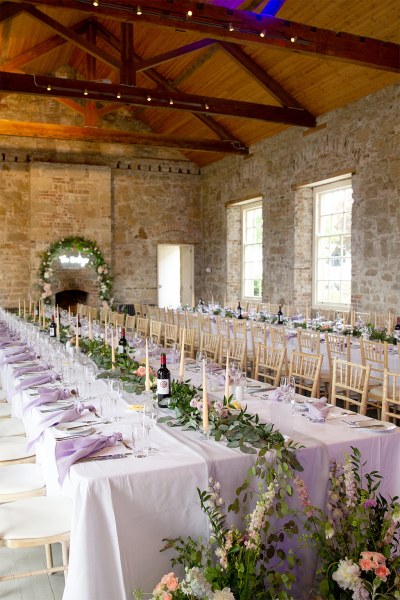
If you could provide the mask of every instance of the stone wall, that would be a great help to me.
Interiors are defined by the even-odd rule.
[[[111,266],[114,277],[114,294],[116,301],[130,303],[139,300],[157,302],[157,243],[195,244],[195,286],[200,287],[202,283],[202,237],[200,207],[201,177],[199,169],[176,150],[109,144],[0,136],[0,306],[18,306],[18,298],[38,297],[37,277],[40,255],[52,242],[71,235],[79,235],[96,241]],[[42,121],[64,124],[82,125],[81,117],[60,103],[47,99],[8,95],[0,100],[0,118]],[[61,270],[55,269],[52,285],[53,291],[61,291],[63,285],[70,287],[75,280],[83,284],[80,288],[90,293],[89,301],[97,305],[92,272],[67,278]],[[145,129],[126,109],[104,117],[103,126],[128,130]]]
[[[227,223],[231,217],[226,203],[262,195],[264,226],[264,262],[263,301],[294,303],[311,302],[312,266],[312,195],[310,189],[302,186],[352,172],[354,205],[353,210],[352,251],[353,256],[352,277],[352,305],[361,309],[382,311],[388,308],[397,309],[400,283],[396,274],[400,245],[400,85],[390,87],[322,117],[318,120],[319,128],[305,132],[299,128],[292,128],[251,148],[251,156],[228,158],[205,168],[203,174],[203,213],[212,216],[212,244],[204,243],[204,260],[214,273],[227,273],[227,250],[231,243],[227,233]],[[213,294],[221,298],[233,286],[228,276],[215,278]],[[201,294],[208,288],[206,282]]]

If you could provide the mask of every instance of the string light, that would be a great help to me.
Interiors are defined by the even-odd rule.
[[[260,35],[261,38],[264,38],[266,34],[266,30],[262,30],[259,35]]]
[[[208,103],[204,103],[206,104],[204,106],[205,110],[209,110],[209,106]]]
[[[151,97],[149,94],[147,97],[147,101],[150,102],[151,102]]]
[[[88,95],[88,91],[86,88],[83,93],[84,93],[85,97],[86,96]]]
[[[232,23],[229,23],[228,28],[229,31],[232,32],[234,31],[234,27]]]
[[[50,84],[48,84],[46,89],[48,90],[46,91],[51,91],[52,89]]]
[[[296,36],[291,36],[290,41],[293,43],[297,41],[298,37]]]
[[[98,7],[99,5],[99,4],[98,0],[93,0],[93,6]]]
[[[117,99],[120,99],[121,97],[120,91],[119,93],[118,91],[116,95]]]
[[[138,5],[136,10],[136,14],[139,16],[142,15],[142,10],[140,6],[141,5]]]
[[[187,17],[189,18],[193,16],[193,12],[190,10],[188,10],[187,13]]]
[[[169,104],[172,105],[174,104],[174,102],[172,98],[169,100]]]

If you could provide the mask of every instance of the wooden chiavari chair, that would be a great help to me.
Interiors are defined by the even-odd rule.
[[[333,309],[325,308],[317,308],[319,309],[315,309],[315,314],[317,319],[318,318],[322,319],[325,321],[331,321],[334,319],[334,315],[335,311]]]
[[[126,334],[131,336],[132,337],[133,337],[135,330],[136,320],[136,316],[134,315],[127,315],[126,317],[125,326]]]
[[[320,339],[320,334],[319,332],[297,329],[297,335],[298,351],[301,353],[307,353],[312,354],[317,356],[321,354]],[[324,386],[327,397],[329,394],[329,385],[331,377],[330,374],[330,370],[323,370],[321,365],[320,378],[320,384]]]
[[[385,422],[393,422],[399,426],[400,426],[400,374],[392,372],[386,369],[384,373],[383,385],[382,408],[382,413],[381,420]]]
[[[231,336],[230,327],[230,323],[229,319],[223,317],[217,316],[216,319],[217,334],[220,335],[225,338],[230,338]]]
[[[283,348],[285,351],[285,362],[283,372],[284,375],[288,373],[287,352],[287,345],[286,330],[284,326],[278,326],[270,325],[266,327],[267,337],[267,344],[268,342],[268,336],[272,347]]]
[[[331,378],[332,378],[333,359],[336,358],[349,362],[351,359],[350,336],[344,336],[339,334],[326,332],[325,335],[326,345]]]
[[[257,301],[248,301],[247,306],[247,311],[254,311],[257,313],[259,310],[260,303]]]
[[[100,311],[100,317],[99,315],[100,323],[103,324],[104,324],[106,320],[109,321],[109,316],[110,310],[107,308],[101,308]]]
[[[360,415],[366,415],[367,410],[368,392],[370,372],[371,368],[370,365],[366,366],[334,358],[333,361],[330,402],[335,406],[338,400],[342,401],[347,408],[350,404],[358,407]]]
[[[206,353],[208,359],[209,358],[215,362],[218,360],[218,355],[220,343],[220,336],[216,335],[206,332],[202,331],[201,333],[199,350]]]
[[[185,329],[185,334],[184,349],[185,357],[194,358],[195,356],[195,330],[193,329]],[[181,328],[180,333],[180,338],[182,344],[182,332],[183,330]]]
[[[169,323],[165,323],[164,336],[164,347],[169,348],[178,343],[178,340],[179,330],[177,325]]]
[[[161,344],[162,332],[162,322],[160,321],[156,321],[152,319],[150,319],[150,325],[149,336],[154,339],[153,340],[156,344],[160,345]]]
[[[195,348],[198,348],[200,343],[200,339],[199,322],[198,315],[197,313],[187,312],[187,328],[189,329],[193,329],[195,332]]]
[[[259,343],[266,345],[266,337],[267,333],[265,323],[255,321],[251,321],[250,324],[251,349],[247,348],[247,359],[250,365],[251,372],[255,373],[254,372],[256,357],[256,350]]]
[[[289,376],[295,378],[296,384],[296,388],[299,393],[309,392],[312,398],[319,397],[320,373],[323,357],[322,355],[315,355],[293,351],[291,355],[289,367]]]
[[[136,330],[139,336],[144,337],[144,338],[148,337],[149,333],[149,318],[137,317],[136,324]]]
[[[229,347],[229,357],[230,361],[237,362],[240,370],[246,372],[246,340],[240,339],[221,338],[220,342],[218,362],[221,366],[226,366],[227,352]]]
[[[334,320],[336,321],[341,320],[343,324],[344,325],[350,325],[351,319],[351,311],[343,311],[335,310],[334,313]]]
[[[198,322],[199,332],[202,333],[202,332],[211,333],[211,320],[209,315],[207,314],[200,314],[199,312],[198,317]]]
[[[138,317],[143,317],[144,315],[143,316],[142,304],[140,303],[134,303],[135,316]]]
[[[370,372],[368,398],[368,404],[377,409],[379,415],[381,408],[383,393],[383,385],[384,373],[388,368],[388,346],[387,342],[383,342],[370,340],[366,340],[360,339],[361,349],[361,359],[364,366],[370,365],[371,369]]]
[[[247,320],[234,318],[232,321],[233,325],[233,338],[239,338],[246,339],[247,337]]]
[[[278,313],[280,306],[281,308],[281,310],[284,311],[284,306],[279,304],[278,304],[269,303],[269,313],[275,315]]]
[[[157,307],[153,306],[149,306],[148,309],[148,318],[155,321],[160,321],[159,314],[159,310]]]
[[[371,313],[369,312],[362,312],[354,310],[353,311],[353,324],[356,325],[361,323],[363,324],[367,324],[371,322]]]
[[[187,313],[178,311],[176,315],[176,321],[179,329],[180,328],[184,329],[187,327],[186,314]]]
[[[166,323],[175,324],[175,313],[173,309],[167,309],[166,316]]]
[[[286,350],[281,348],[275,348],[264,344],[258,343],[256,349],[255,357],[254,379],[263,381],[269,383],[274,386],[279,386],[283,368],[286,361]]]

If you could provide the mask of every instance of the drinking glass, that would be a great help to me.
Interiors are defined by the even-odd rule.
[[[146,392],[143,394],[144,398],[141,414],[140,414],[143,426],[146,432],[147,444],[147,449],[149,454],[153,454],[158,452],[158,450],[150,445],[149,441],[150,439],[150,431],[156,426],[158,419],[158,403],[154,400],[151,392],[146,394]]]
[[[146,432],[142,421],[137,421],[132,423],[132,451],[133,455],[137,458],[144,458],[148,456],[148,452],[147,439]]]

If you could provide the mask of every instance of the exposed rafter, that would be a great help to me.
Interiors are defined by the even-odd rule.
[[[191,150],[199,150],[207,152],[230,154],[247,154],[249,150],[232,143],[215,140],[196,140],[149,133],[115,131],[110,129],[101,129],[89,127],[83,127],[67,126],[39,123],[0,120],[0,135],[9,136],[28,137],[72,140],[103,143],[116,143],[146,146],[158,146]]]
[[[23,11],[23,7],[19,5],[15,4],[11,2],[3,2],[0,6],[0,23],[1,23],[11,18],[13,18]]]
[[[164,63],[181,56],[195,51],[206,47],[216,43],[215,40],[206,38],[201,40],[185,45],[165,53],[157,55],[146,60],[142,60],[138,62],[136,67],[137,71],[144,71],[148,69]]]
[[[192,112],[196,113],[232,116],[306,127],[315,127],[315,119],[304,110],[295,108],[270,106],[261,104],[174,92],[167,93],[163,90],[155,89],[148,89],[86,81],[40,76],[35,76],[12,73],[0,72],[0,91],[47,96],[78,98],[85,98],[89,100],[120,102],[126,104]]]
[[[262,15],[203,3],[194,3],[188,0],[172,0],[168,3],[160,0],[146,0],[141,3],[141,15],[136,14],[136,5],[129,0],[108,0],[106,5],[93,6],[92,0],[60,0],[57,4],[57,8],[72,9],[109,19],[131,22],[138,22],[156,27],[171,28],[199,32],[210,38],[242,44],[261,45],[346,61],[363,66],[396,72],[400,72],[400,45],[370,38],[315,27],[266,15]],[[54,0],[24,0],[24,4],[54,7]],[[187,17],[188,11],[192,11],[192,17]]]

